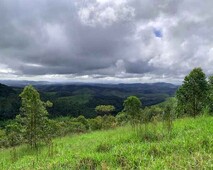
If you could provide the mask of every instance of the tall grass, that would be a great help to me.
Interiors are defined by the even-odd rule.
[[[98,131],[86,134],[69,136],[55,139],[49,146],[41,146],[38,151],[27,148],[27,146],[23,145],[16,148],[4,149],[0,150],[0,169],[5,170],[12,169],[10,170],[41,169],[53,169],[57,170],[76,169],[107,169],[178,169],[213,169],[213,117],[205,117],[180,119],[173,122],[173,130],[169,133],[165,129],[162,123],[153,124],[149,123],[147,126],[147,132],[144,131],[144,126],[140,127],[140,132],[135,133],[130,126],[120,127],[113,130]],[[143,138],[146,132],[147,137]]]

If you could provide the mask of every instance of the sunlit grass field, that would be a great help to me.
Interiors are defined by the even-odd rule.
[[[49,144],[49,146],[41,146],[38,151],[34,151],[28,148],[24,145],[16,148],[4,149],[0,150],[0,170],[7,170],[11,169],[18,170],[25,170],[38,169],[43,170],[53,169],[57,170],[76,169],[101,169],[105,170],[110,169],[154,169],[195,169],[199,170],[204,169],[213,169],[213,117],[200,117],[196,118],[185,118],[174,121],[173,130],[169,133],[163,125],[162,123],[154,124],[149,124],[148,130],[145,135],[144,127],[142,126],[139,132],[134,131],[131,126],[125,126],[110,130],[93,132],[85,134],[72,135],[62,138],[58,138],[53,141],[53,145]]]

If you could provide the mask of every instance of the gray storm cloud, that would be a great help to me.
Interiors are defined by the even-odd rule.
[[[209,74],[213,74],[213,33],[213,11],[211,8],[213,4],[212,0],[201,1],[197,0],[185,0],[181,1],[175,0],[115,0],[78,0],[74,1],[64,0],[37,0],[33,1],[23,0],[0,0],[0,74],[4,79],[12,77],[18,78],[35,76],[37,80],[43,77],[54,77],[63,78],[68,80],[77,78],[88,79],[97,79],[109,80],[128,79],[128,81],[147,81],[155,79],[159,81],[171,81],[181,79],[194,67],[202,67]]]

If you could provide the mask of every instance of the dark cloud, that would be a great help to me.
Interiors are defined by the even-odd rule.
[[[212,66],[213,62],[213,49],[212,44],[213,38],[212,34],[213,28],[213,12],[211,8],[213,4],[211,0],[204,2],[197,0],[192,1],[188,0],[179,1],[161,0],[157,1],[153,0],[80,0],[73,1],[65,0],[37,0],[33,1],[23,0],[0,0],[0,75],[4,78],[32,78],[40,79],[48,77],[54,81],[55,77],[66,80],[74,79],[85,80],[93,79],[102,80],[109,80],[128,79],[128,81],[139,81],[164,80],[169,81],[180,79],[194,67],[202,66],[209,75],[213,72]]]

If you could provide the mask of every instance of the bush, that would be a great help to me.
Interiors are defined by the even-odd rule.
[[[5,131],[0,129],[0,148],[9,146],[9,144]]]
[[[91,130],[100,130],[102,127],[102,117],[100,116],[97,117],[93,119],[90,119],[89,121],[89,125]]]
[[[69,126],[71,134],[72,133],[83,133],[87,131],[87,130],[85,126],[85,125],[80,122],[69,122]]]
[[[22,143],[23,142],[24,142],[22,129],[21,125],[16,122],[14,122],[6,126],[6,130],[5,130],[8,142],[10,146],[16,146]]]
[[[79,122],[83,124],[88,131],[89,127],[89,124],[87,119],[82,115],[80,115],[77,119],[76,118],[77,122]]]
[[[114,116],[108,115],[110,116],[105,115],[104,117],[103,115],[102,124],[102,129],[106,129],[115,128],[117,124],[116,119]]]
[[[119,126],[120,124],[121,126],[127,123],[128,123],[129,119],[130,121],[130,116],[125,112],[119,112],[116,116],[116,120]]]

